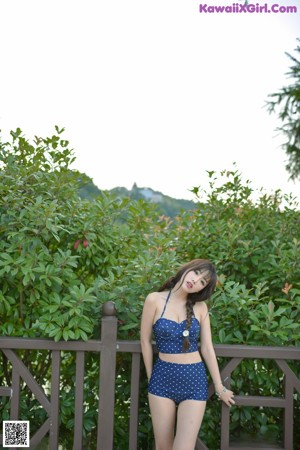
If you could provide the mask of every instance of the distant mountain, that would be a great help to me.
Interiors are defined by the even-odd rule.
[[[80,188],[79,193],[80,197],[91,200],[102,194],[104,192],[110,193],[118,197],[127,197],[135,200],[142,199],[155,204],[160,213],[170,217],[174,217],[179,214],[183,210],[193,210],[195,207],[195,202],[183,199],[176,199],[163,194],[148,187],[138,187],[135,182],[131,190],[124,187],[116,187],[110,190],[100,190],[90,178],[86,185]]]

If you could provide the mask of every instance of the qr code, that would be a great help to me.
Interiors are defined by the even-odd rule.
[[[3,447],[29,447],[29,421],[15,421],[3,421]]]

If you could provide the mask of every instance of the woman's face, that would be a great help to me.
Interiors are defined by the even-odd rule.
[[[191,270],[184,274],[182,278],[183,282],[182,281],[182,286],[187,292],[191,293],[198,292],[205,288],[208,283],[210,282],[209,273],[207,270],[203,270],[195,269],[196,270]]]

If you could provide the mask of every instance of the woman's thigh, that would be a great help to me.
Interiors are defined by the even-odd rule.
[[[174,401],[168,398],[157,396],[149,393],[149,403],[152,421],[155,440],[155,450],[173,450],[174,432],[176,416],[176,406]]]
[[[174,443],[173,450],[194,450],[198,434],[200,429],[204,414],[206,406],[206,401],[189,400],[185,400],[178,405],[176,434]]]

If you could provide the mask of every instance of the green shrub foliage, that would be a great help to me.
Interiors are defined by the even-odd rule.
[[[209,188],[194,187],[195,210],[182,212],[175,218],[160,215],[155,206],[140,199],[135,200],[102,193],[93,200],[82,199],[78,192],[91,181],[83,174],[71,169],[75,156],[63,134],[64,130],[55,126],[55,135],[47,138],[35,137],[33,142],[28,141],[19,129],[11,133],[11,141],[0,143],[0,331],[5,336],[43,337],[59,340],[98,339],[102,305],[107,300],[115,301],[119,322],[118,333],[120,339],[139,339],[139,324],[143,303],[147,293],[154,290],[182,263],[197,257],[212,259],[219,273],[218,289],[209,303],[214,343],[283,346],[300,346],[300,294],[300,225],[298,205],[292,197],[277,191],[272,195],[252,191],[250,182],[244,183],[238,171],[208,172]],[[244,360],[234,371],[231,387],[235,392],[247,395],[282,395],[284,381],[281,372],[272,362]],[[231,415],[231,435],[242,438],[246,429],[254,439],[282,439],[282,414],[281,410],[233,407]],[[115,425],[115,449],[128,449],[128,418],[130,402],[130,355],[117,354],[117,368]],[[60,439],[63,448],[71,448],[73,432],[75,354],[63,353],[61,374]],[[99,355],[88,354],[85,365],[85,409],[84,422],[85,448],[95,449],[97,414]],[[219,444],[220,403],[213,399],[208,402],[207,411],[200,436],[210,449],[217,449]],[[139,448],[152,449],[153,439],[146,393],[146,377],[142,367],[141,381]],[[47,388],[51,359],[47,352],[24,352],[18,353],[41,385]],[[21,393],[21,417],[31,421],[33,432],[45,419],[45,412],[25,387]],[[2,354],[0,358],[0,385],[11,385],[9,363]],[[300,422],[299,394],[295,394],[295,424]],[[4,401],[0,406],[3,419],[8,418],[8,404]],[[300,374],[299,363],[289,362],[298,378]],[[295,426],[295,442],[300,442],[299,431]],[[220,366],[227,362],[220,359]]]

